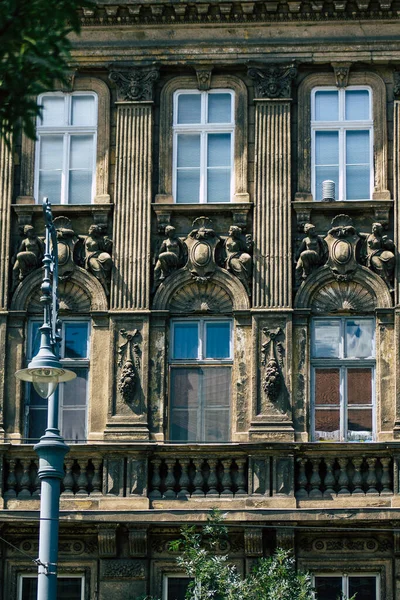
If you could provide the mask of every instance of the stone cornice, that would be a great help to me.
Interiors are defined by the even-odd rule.
[[[184,2],[177,0],[167,3],[163,0],[120,1],[116,3],[102,0],[96,6],[82,10],[81,19],[83,26],[103,26],[140,24],[145,25],[162,24],[219,23],[252,23],[256,22],[295,21],[373,20],[400,19],[397,0],[356,0],[352,2],[348,0],[291,0],[285,1],[243,0],[236,2],[226,0],[212,1],[196,1]]]

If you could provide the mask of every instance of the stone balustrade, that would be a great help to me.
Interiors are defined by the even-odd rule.
[[[287,444],[283,449],[281,445],[244,444],[220,445],[160,445],[147,443],[128,446],[115,445],[75,446],[65,458],[65,475],[61,484],[61,499],[143,499],[151,506],[160,501],[197,500],[241,500],[273,503],[275,499],[281,503],[285,499],[298,503],[350,497],[358,498],[389,497],[399,494],[399,468],[400,456],[394,446],[379,444],[328,444],[323,446],[316,444]],[[0,449],[0,495],[6,508],[13,501],[39,500],[40,495],[40,481],[37,474],[38,460],[31,446],[4,444]]]

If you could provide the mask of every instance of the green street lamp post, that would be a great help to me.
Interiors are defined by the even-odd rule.
[[[59,401],[58,396],[58,384],[75,378],[77,374],[64,368],[59,359],[59,348],[61,340],[61,329],[58,317],[58,267],[57,236],[52,217],[51,206],[47,198],[43,198],[43,209],[46,231],[43,265],[43,277],[40,300],[44,308],[44,321],[40,329],[40,348],[38,354],[32,359],[27,368],[17,371],[15,375],[18,379],[32,383],[37,393],[44,398],[48,398],[48,406],[47,427],[44,435],[34,447],[39,457],[38,475],[41,482],[38,572],[38,591],[37,600],[56,600],[57,592],[57,572],[60,486],[64,473],[64,458],[69,449],[61,435],[58,426]]]

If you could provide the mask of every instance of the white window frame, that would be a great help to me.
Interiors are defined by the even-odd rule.
[[[37,138],[35,152],[35,160],[34,195],[36,203],[41,203],[44,199],[39,197],[40,152],[40,142],[42,137],[63,136],[63,154],[61,180],[61,184],[60,203],[57,199],[49,198],[53,204],[69,204],[69,173],[70,145],[71,137],[75,135],[93,135],[93,154],[91,195],[90,200],[87,204],[93,203],[96,190],[96,171],[97,149],[98,113],[98,97],[97,93],[90,91],[79,91],[67,93],[61,92],[50,92],[42,94],[38,97],[38,105],[42,104],[42,99],[47,96],[60,97],[64,97],[64,123],[59,126],[42,126],[40,117],[37,118],[37,123],[36,128]],[[95,125],[87,126],[78,126],[69,124],[72,113],[72,98],[77,96],[93,96],[95,103]]]
[[[85,422],[85,439],[87,441],[88,429],[88,413],[89,391],[90,357],[91,323],[89,318],[61,318],[62,329],[61,333],[62,337],[60,349],[60,361],[67,369],[78,368],[84,368],[87,370],[86,401],[85,405],[86,409]],[[73,323],[82,322],[88,325],[87,350],[87,357],[78,359],[63,358],[65,351],[65,324]],[[33,333],[33,324],[38,323],[42,324],[42,320],[35,318],[29,320],[28,329],[28,342],[27,363],[33,358],[33,348],[34,344]],[[59,384],[59,430],[63,431],[64,388],[64,384]],[[26,422],[25,426],[26,434],[25,438],[28,438],[29,429],[30,405],[26,402]],[[26,394],[26,398],[30,399],[29,386],[32,384],[27,384]],[[68,443],[74,443],[74,440],[68,440]],[[34,410],[42,410],[39,407]],[[78,440],[78,443],[84,440]],[[78,408],[83,408],[83,405]]]
[[[85,600],[85,576],[77,574],[57,574],[57,579],[79,579],[82,581],[81,590],[81,596],[80,600]],[[17,596],[18,600],[22,600],[22,593],[23,579],[37,579],[39,576],[28,573],[20,573],[18,575],[17,592]]]
[[[316,150],[315,145],[316,132],[321,131],[339,131],[339,190],[336,190],[336,200],[341,201],[347,201],[346,194],[346,139],[345,132],[350,131],[360,130],[364,131],[368,130],[370,134],[369,139],[370,174],[369,189],[369,198],[353,200],[348,200],[356,202],[371,199],[374,188],[374,139],[373,100],[372,96],[373,92],[370,86],[354,85],[339,89],[334,86],[321,86],[313,88],[311,94],[311,185],[313,198],[317,200],[315,154]],[[367,120],[353,121],[345,120],[345,92],[354,90],[369,91],[369,112],[370,118]],[[315,121],[315,94],[322,91],[333,91],[338,92],[339,116],[339,121]]]
[[[342,579],[342,592],[345,596],[345,598],[349,598],[349,578],[354,577],[375,577],[376,583],[376,599],[380,600],[380,575],[375,572],[361,572],[357,571],[351,572],[324,572],[326,571],[320,573],[318,572],[313,573],[313,585],[315,588],[316,580],[315,582],[316,577],[337,577]]]
[[[169,364],[169,379],[171,384],[171,371],[178,368],[203,367],[201,366],[217,367],[221,367],[225,366],[232,367],[233,363],[233,320],[228,318],[198,317],[199,318],[174,319],[171,323],[171,338]],[[214,359],[204,357],[206,345],[206,323],[229,323],[230,329],[229,358]],[[174,358],[174,341],[175,337],[174,332],[175,325],[179,323],[197,323],[198,327],[198,357],[194,359],[182,359]],[[199,407],[198,413],[197,434],[201,436],[204,429],[204,405]],[[171,424],[168,418],[168,437],[171,438]],[[231,438],[231,426],[229,422],[228,437],[228,442]],[[170,405],[172,398],[172,392],[170,386]],[[232,408],[229,406],[229,415]]]
[[[235,125],[235,94],[233,90],[221,88],[207,91],[201,91],[193,89],[186,89],[178,90],[174,93],[173,100],[173,194],[174,202],[177,203],[177,138],[179,134],[189,134],[200,135],[200,175],[199,204],[207,204],[218,203],[218,200],[212,202],[207,199],[207,136],[211,133],[230,133],[231,137],[230,189],[229,192],[230,202],[233,202],[234,176]],[[213,123],[207,123],[207,99],[209,95],[222,93],[231,95],[231,119],[230,123],[223,124]],[[178,124],[177,121],[179,96],[188,94],[197,94],[201,96],[201,123],[197,124]]]
[[[334,368],[339,369],[340,383],[340,440],[327,440],[334,442],[352,442],[357,443],[363,440],[348,440],[347,415],[348,408],[347,399],[347,382],[346,374],[349,369],[354,368],[371,368],[371,374],[372,421],[372,441],[376,441],[376,358],[375,329],[372,342],[373,346],[373,357],[369,358],[344,358],[345,351],[344,347],[345,341],[345,325],[347,320],[368,321],[375,324],[375,320],[371,317],[344,316],[342,317],[316,317],[312,319],[311,338],[311,396],[312,400],[311,421],[312,442],[319,442],[322,440],[316,439],[315,424],[315,411],[316,407],[315,398],[315,372],[317,368]],[[329,358],[324,357],[320,358],[316,358],[312,356],[312,350],[314,346],[315,332],[315,324],[319,321],[333,321],[340,322],[340,326],[339,357]],[[326,405],[327,410],[335,405]],[[358,405],[352,405],[351,408],[356,409]],[[318,409],[323,409],[323,406],[318,405]],[[363,405],[365,410],[367,405]]]
[[[190,580],[194,578],[191,578],[187,575],[183,573],[167,573],[163,575],[162,594],[162,600],[171,600],[168,596],[168,579],[171,578],[175,578],[188,579]]]

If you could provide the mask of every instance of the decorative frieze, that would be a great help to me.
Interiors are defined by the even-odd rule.
[[[140,560],[128,559],[107,559],[100,562],[100,576],[102,580],[122,580],[126,579],[133,580],[140,580],[145,579],[146,575],[145,562]]]

